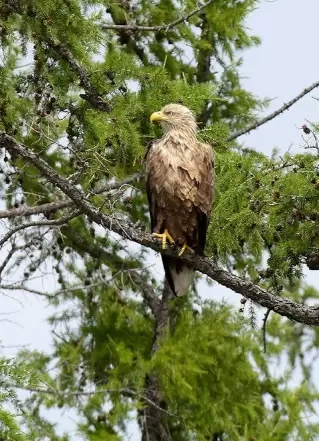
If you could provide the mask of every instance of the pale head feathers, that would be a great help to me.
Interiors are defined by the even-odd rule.
[[[194,115],[192,111],[188,108],[180,104],[168,104],[159,111],[153,113],[150,117],[151,122],[159,122],[163,128],[166,133],[167,133],[173,130],[179,130],[187,132],[195,135],[197,127],[196,120]]]

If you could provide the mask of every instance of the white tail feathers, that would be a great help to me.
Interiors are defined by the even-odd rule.
[[[169,268],[171,275],[174,287],[175,295],[180,297],[186,294],[192,282],[194,275],[194,270],[186,265],[178,266],[176,268],[176,263],[172,262],[169,266]]]

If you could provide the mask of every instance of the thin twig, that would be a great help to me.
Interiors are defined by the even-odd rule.
[[[263,342],[263,348],[265,354],[267,351],[267,344],[266,327],[268,318],[271,312],[271,309],[268,309],[264,315],[263,322],[262,330]]]
[[[316,88],[319,87],[319,80],[310,86],[306,88],[298,95],[275,111],[263,118],[242,129],[231,134],[227,141],[231,141],[251,131],[256,129],[261,126],[273,119],[291,107],[302,98]]]
[[[26,285],[20,284],[14,284],[10,285],[4,284],[0,284],[0,290],[19,291],[24,291],[44,297],[49,298],[54,298],[56,294],[48,294],[41,291],[36,290],[25,286]]]
[[[81,210],[77,210],[67,215],[56,220],[36,221],[20,225],[12,229],[5,235],[3,237],[0,241],[0,249],[4,244],[4,243],[8,241],[13,235],[19,231],[32,227],[45,226],[55,226],[62,225],[67,222],[81,214]]]
[[[122,272],[127,272],[132,282],[138,287],[139,287],[143,294],[143,296],[145,300],[150,308],[154,316],[156,316],[158,312],[160,305],[160,301],[156,295],[156,294],[151,284],[146,282],[143,278],[137,271],[133,270],[126,270]]]
[[[13,244],[12,247],[9,251],[6,257],[2,263],[0,267],[0,283],[2,278],[2,273],[9,262],[13,255],[17,250],[15,246]]]
[[[167,31],[177,26],[178,25],[187,21],[193,16],[198,14],[208,6],[213,3],[214,0],[210,0],[205,3],[199,6],[186,15],[179,18],[170,23],[156,26],[152,26],[134,25],[135,24],[128,25],[124,25],[102,24],[100,26],[102,30],[110,30],[143,31],[158,32],[163,30]]]
[[[141,399],[157,409],[158,410],[172,417],[176,417],[176,415],[158,406],[151,400],[137,392],[133,390],[128,388],[111,389],[99,389],[94,391],[80,392],[67,392],[63,390],[59,391],[54,389],[44,389],[37,387],[25,387],[14,384],[9,384],[8,387],[21,390],[28,391],[34,393],[44,394],[57,396],[68,397],[78,397],[91,396],[95,394],[102,394],[117,393],[125,395],[135,396]]]

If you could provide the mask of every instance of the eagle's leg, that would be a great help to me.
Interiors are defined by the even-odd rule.
[[[186,251],[184,250],[187,250],[192,253],[194,253],[196,252],[185,243],[178,254],[179,257],[183,255],[182,254]]]
[[[161,233],[153,233],[152,236],[157,237],[162,239],[162,249],[166,249],[166,244],[167,240],[169,241],[172,246],[175,242],[171,235],[169,233],[167,229],[166,230],[165,228],[164,233],[160,234]]]

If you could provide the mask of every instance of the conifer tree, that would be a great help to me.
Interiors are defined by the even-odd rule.
[[[124,440],[128,422],[134,420],[139,427],[134,439],[145,441],[263,441],[318,440],[319,426],[315,420],[306,418],[313,412],[318,395],[313,382],[311,353],[319,348],[317,307],[311,306],[318,298],[318,291],[302,282],[303,267],[319,270],[318,213],[319,169],[317,127],[303,126],[305,149],[300,155],[268,156],[240,145],[240,136],[278,116],[319,84],[315,83],[277,111],[259,120],[258,112],[265,109],[267,100],[257,98],[242,88],[238,70],[245,50],[260,43],[258,37],[248,34],[243,22],[257,4],[256,0],[210,0],[199,5],[192,0],[145,2],[97,0],[0,0],[1,78],[0,100],[1,194],[5,206],[0,215],[7,227],[1,233],[0,290],[24,290],[29,295],[44,295],[57,312],[50,319],[54,350],[46,354],[24,350],[14,361],[0,359],[0,439],[72,441],[75,433],[67,430],[62,436],[46,415],[54,408],[75,410],[78,416],[77,432],[85,441]],[[157,277],[150,264],[151,250],[160,251],[159,245],[149,234],[148,212],[143,179],[143,159],[148,143],[161,133],[149,121],[149,114],[170,102],[181,102],[193,110],[198,119],[200,137],[215,149],[216,193],[205,258],[186,255],[182,258],[204,275],[242,296],[242,310],[203,299],[195,283],[187,297],[175,300],[165,283]],[[264,307],[264,332],[253,327],[259,306]],[[295,366],[302,368],[300,384],[291,385]],[[24,403],[18,403],[16,389],[25,389],[29,394]],[[285,358],[287,367],[274,372],[272,366]],[[57,292],[49,289],[52,278],[61,286]],[[45,282],[40,288],[33,280],[41,274]],[[164,252],[176,257],[176,250],[169,249]]]

